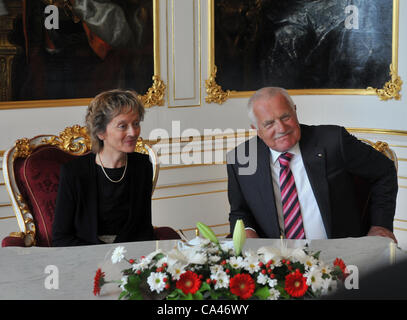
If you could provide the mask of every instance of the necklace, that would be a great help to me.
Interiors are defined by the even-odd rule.
[[[126,155],[126,159],[124,171],[120,179],[118,180],[114,180],[109,177],[106,172],[99,153],[96,155],[98,155],[99,161],[100,161],[102,170],[107,179],[113,183],[119,183],[124,178],[127,168],[128,159],[127,158],[127,153]]]

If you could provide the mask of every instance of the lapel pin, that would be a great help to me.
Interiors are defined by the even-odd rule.
[[[320,159],[321,158],[323,157],[322,153],[318,153],[317,155]]]

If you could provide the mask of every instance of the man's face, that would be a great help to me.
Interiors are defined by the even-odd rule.
[[[254,116],[256,116],[258,128],[257,134],[270,149],[281,152],[285,152],[291,148],[300,140],[301,134],[300,128],[296,113],[284,96],[280,94],[278,94],[272,97],[260,98],[254,102],[253,107]]]

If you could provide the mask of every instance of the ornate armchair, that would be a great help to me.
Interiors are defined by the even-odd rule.
[[[358,205],[361,213],[361,218],[363,230],[364,233],[367,234],[370,228],[369,212],[370,192],[370,186],[367,181],[360,177],[354,175],[354,179],[356,188],[356,196],[358,201]],[[398,160],[396,154],[389,146],[386,142],[379,141],[375,142],[365,139],[359,139],[362,141],[372,146],[372,147],[386,156],[394,162],[396,170],[398,170]]]
[[[91,151],[91,142],[85,128],[78,125],[66,128],[59,136],[51,135],[42,135],[29,139],[25,138],[17,140],[14,146],[5,152],[3,159],[3,171],[5,184],[10,197],[13,209],[16,216],[20,231],[12,233],[3,239],[2,246],[38,246],[51,247],[52,225],[58,188],[59,174],[60,165],[70,160],[74,157],[86,154]],[[135,151],[149,155],[153,166],[153,192],[157,182],[159,170],[159,165],[157,157],[153,149],[139,138]],[[156,227],[155,232],[156,239],[180,239],[179,233],[168,227]]]

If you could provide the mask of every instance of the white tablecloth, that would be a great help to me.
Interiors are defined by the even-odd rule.
[[[116,265],[111,264],[111,253],[119,244],[127,249],[126,258],[139,258],[159,248],[166,250],[173,248],[177,242],[173,240],[166,241],[155,241],[59,248],[49,248],[33,247],[29,248],[9,247],[0,249],[0,299],[67,299],[71,300],[96,299],[117,299],[121,290],[114,284],[107,284],[102,289],[101,295],[96,298],[93,294],[93,281],[96,270],[99,266],[106,274],[106,280],[120,280],[121,276],[120,271],[129,267],[128,263],[123,261]],[[329,240],[314,240],[307,242],[311,251],[321,251],[320,259],[330,264],[336,257],[342,258],[347,265],[357,265],[360,278],[375,269],[383,266],[390,265],[390,239],[379,237],[364,237]],[[245,250],[250,249],[256,250],[263,246],[280,246],[280,239],[248,239],[245,245]],[[47,289],[45,284],[49,276],[56,276],[55,268],[51,267],[51,273],[45,270],[47,266],[56,266],[58,271],[58,289]],[[286,240],[289,247],[296,247],[305,245],[304,241]],[[396,249],[395,256],[396,262],[405,258],[407,254],[403,251]]]

